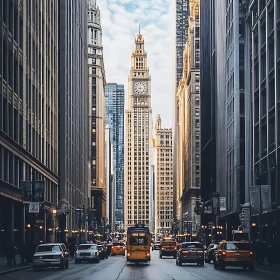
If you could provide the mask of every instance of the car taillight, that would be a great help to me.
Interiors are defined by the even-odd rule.
[[[253,255],[253,253],[254,252],[250,251],[250,255]]]
[[[128,253],[127,252],[127,256],[130,256],[132,254]]]
[[[175,250],[177,250],[177,247],[174,247]]]
[[[226,251],[222,251],[221,254],[221,255],[225,256],[226,255]]]
[[[114,247],[115,246],[112,246],[112,250]]]
[[[202,254],[205,252],[203,250],[199,250],[198,252],[197,250],[197,253]]]
[[[145,253],[146,256],[150,256],[150,253]]]
[[[187,250],[184,250],[181,252],[185,254],[188,253],[190,252]]]

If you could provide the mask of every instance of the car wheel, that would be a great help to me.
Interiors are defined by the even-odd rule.
[[[178,260],[176,258],[176,264],[178,267]]]
[[[97,263],[101,262],[100,261],[100,259],[98,258],[94,261]]]
[[[161,254],[159,256],[162,260],[162,254]]]
[[[62,262],[59,267],[62,271],[65,267],[65,266],[64,262]]]
[[[254,270],[254,264],[250,264],[252,265],[249,265],[249,270],[252,271]]]
[[[67,261],[65,267],[67,270],[69,267],[69,261]]]
[[[203,261],[199,263],[201,264],[199,265],[204,266],[204,261]]]
[[[176,259],[176,255],[174,255],[173,258]]]
[[[179,264],[177,265],[182,266],[182,262],[179,258],[178,263]]]
[[[216,262],[214,260],[214,268],[217,269],[218,269],[218,266]]]
[[[221,270],[225,270],[225,265],[219,265],[220,269]]]

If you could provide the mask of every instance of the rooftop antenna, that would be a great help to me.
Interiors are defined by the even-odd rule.
[[[139,26],[139,34],[141,34],[140,31],[141,31],[140,26],[140,14],[139,16],[139,20],[138,18]]]

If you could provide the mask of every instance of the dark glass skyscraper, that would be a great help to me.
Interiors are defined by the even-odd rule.
[[[177,88],[179,82],[182,77],[183,69],[183,55],[186,42],[188,29],[187,30],[188,24],[188,16],[189,4],[189,0],[176,0],[176,86]]]
[[[106,88],[105,94],[106,104],[106,125],[110,126],[112,133],[111,135],[112,139],[114,154],[114,170],[116,181],[116,210],[115,208],[116,225],[122,224],[124,219],[124,85],[120,85],[115,83],[107,83]]]

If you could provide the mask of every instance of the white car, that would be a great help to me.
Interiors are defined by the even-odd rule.
[[[87,261],[94,262],[98,263],[100,259],[99,256],[99,252],[98,248],[96,244],[80,244],[75,254],[75,263],[79,263],[82,261]]]
[[[58,267],[62,269],[67,268],[68,268],[69,260],[69,252],[63,243],[45,243],[47,244],[42,244],[38,246],[35,253],[33,257],[33,271],[37,271],[39,268],[50,267]]]

